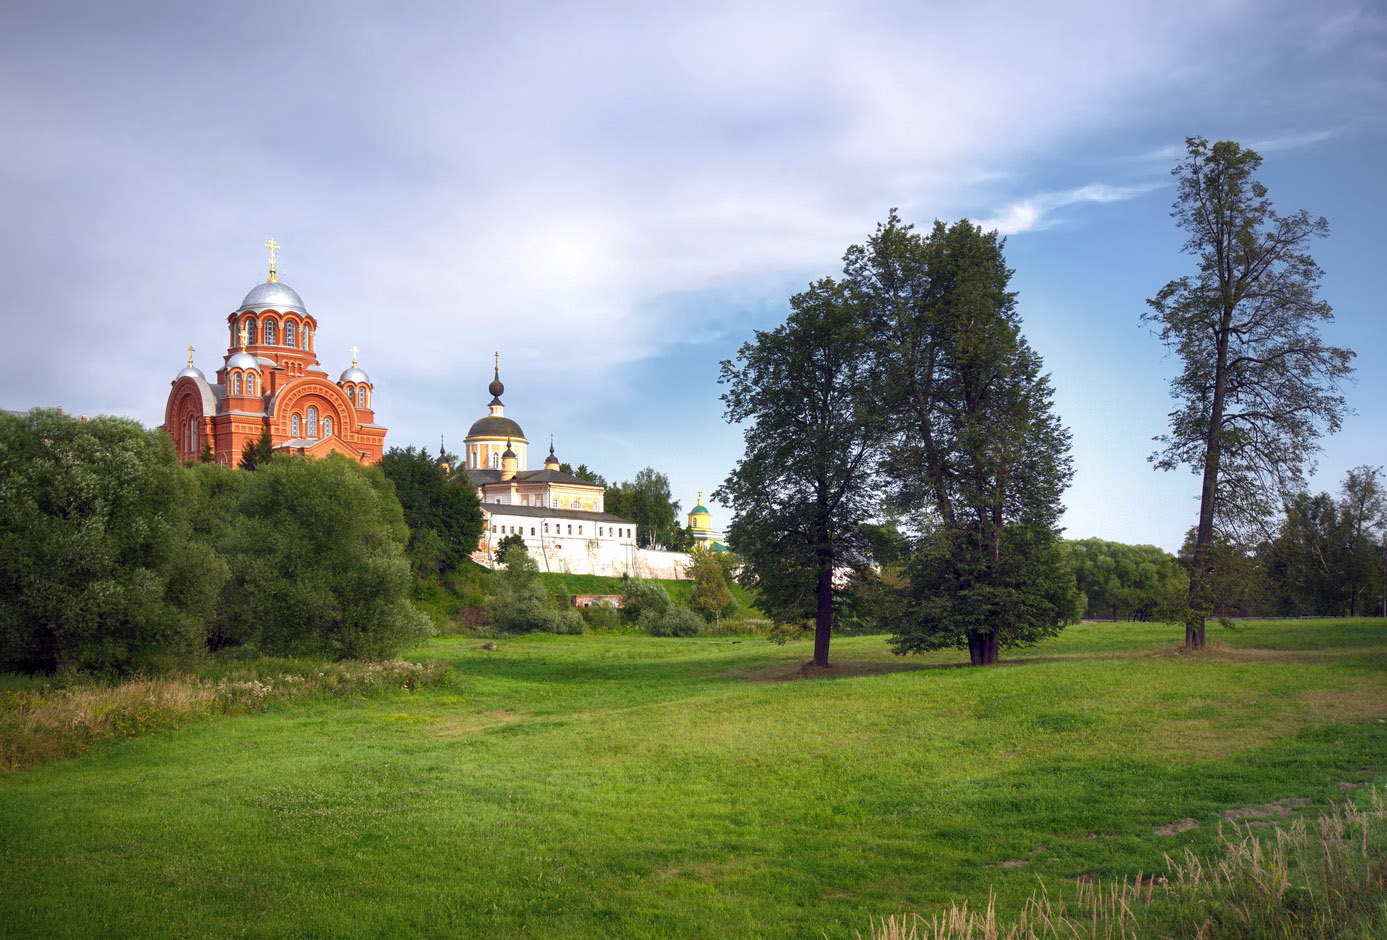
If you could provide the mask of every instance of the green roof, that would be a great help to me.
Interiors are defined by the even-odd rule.
[[[690,513],[690,515],[709,515],[710,513],[708,509],[700,503]]]

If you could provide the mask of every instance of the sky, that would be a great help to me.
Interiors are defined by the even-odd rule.
[[[624,480],[646,465],[666,473],[685,512],[723,480],[741,454],[741,429],[724,422],[718,363],[787,314],[787,298],[813,280],[840,272],[842,252],[865,239],[893,207],[920,226],[967,217],[1003,233],[1025,331],[1054,380],[1057,412],[1073,434],[1075,478],[1066,496],[1065,534],[1176,548],[1197,515],[1197,478],[1153,470],[1147,459],[1172,407],[1167,388],[1178,365],[1139,320],[1147,298],[1194,266],[1170,217],[1173,167],[1188,135],[1237,140],[1264,155],[1261,175],[1278,209],[1327,216],[1333,235],[1313,247],[1336,318],[1325,338],[1358,351],[1357,377],[1345,390],[1354,413],[1324,445],[1311,486],[1334,492],[1349,467],[1387,464],[1380,273],[1387,200],[1387,9],[1353,0],[1232,2],[599,3],[45,3],[9,0],[0,30],[0,256],[5,281],[0,408],[59,406],[72,413],[125,415],[156,427],[189,343],[209,375],[226,355],[226,317],[266,274],[264,241],[280,242],[279,274],[318,319],[317,355],[334,377],[358,346],[389,445],[460,448],[469,425],[486,412],[493,351],[500,351],[507,409],[541,455],[552,432],[560,458]]]

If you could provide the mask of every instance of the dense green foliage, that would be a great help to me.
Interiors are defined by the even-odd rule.
[[[1318,330],[1334,318],[1329,304],[1316,297],[1322,271],[1307,250],[1312,239],[1328,235],[1328,222],[1302,211],[1284,217],[1274,210],[1265,186],[1254,178],[1262,157],[1234,142],[1187,138],[1185,159],[1173,169],[1179,192],[1171,214],[1188,236],[1184,250],[1197,258],[1198,273],[1170,281],[1148,303],[1150,310],[1142,317],[1181,361],[1182,369],[1170,386],[1177,405],[1154,462],[1161,470],[1187,466],[1202,478],[1200,512],[1190,557],[1185,640],[1193,648],[1204,643],[1204,618],[1223,602],[1212,590],[1208,555],[1217,537],[1235,541],[1243,527],[1269,519],[1283,495],[1303,488],[1303,470],[1315,452],[1321,431],[1337,431],[1346,407],[1339,387],[1351,372],[1352,350],[1325,345]]]
[[[247,441],[243,448],[239,463],[239,468],[245,470],[255,470],[258,466],[268,463],[274,456],[274,445],[269,431],[266,427],[255,441]],[[204,446],[204,456],[210,452],[210,441]],[[202,462],[209,462],[203,458]]]
[[[667,610],[658,613],[653,609],[647,608],[636,622],[639,627],[653,636],[668,637],[690,637],[698,635],[704,625],[704,621],[693,609],[680,605],[671,605]]]
[[[834,576],[841,569],[865,569],[869,564],[861,529],[874,510],[873,472],[882,430],[868,355],[869,339],[860,314],[841,285],[826,277],[792,298],[786,322],[772,331],[756,331],[754,340],[741,346],[735,361],[723,361],[720,381],[729,387],[723,396],[728,421],[744,424],[745,453],[714,496],[735,513],[726,538],[743,563],[741,580],[756,586],[761,608],[780,626],[814,623],[814,664],[827,667],[835,606]]]
[[[0,415],[0,647],[0,668],[29,671],[131,671],[144,666],[168,667],[201,652],[239,645],[273,653],[375,658],[389,654],[429,633],[428,622],[410,604],[411,576],[403,548],[408,533],[393,488],[378,468],[365,468],[338,455],[322,460],[258,454],[253,474],[201,461],[179,465],[166,435],[115,417],[78,421],[53,411],[35,411],[26,416]]]
[[[1376,608],[1387,588],[1387,505],[1378,468],[1362,466],[1349,471],[1337,500],[1328,494],[1299,493],[1289,500],[1276,535],[1258,548],[1258,559],[1266,577],[1267,610],[1282,615],[1333,614],[1354,616]]]
[[[192,478],[177,465],[169,437],[122,418],[101,417],[82,421],[53,410],[36,410],[22,417],[0,412],[0,671],[130,670],[157,654],[186,654],[202,645],[227,568],[193,531],[200,493]]]
[[[735,559],[730,552],[713,552],[701,546],[695,546],[691,553],[691,563],[686,575],[692,583],[690,605],[707,620],[719,620],[736,612],[737,604],[731,590],[732,575]]]
[[[957,650],[895,658],[879,637],[835,637],[836,679],[798,679],[811,645],[605,635],[500,637],[492,650],[472,637],[431,641],[417,653],[457,666],[447,686],[345,700],[312,698],[97,748],[82,758],[0,776],[0,925],[15,936],[141,935],[216,936],[853,937],[871,916],[985,902],[995,890],[999,915],[1011,916],[1043,876],[1053,895],[1072,891],[1075,879],[1117,880],[1165,872],[1165,855],[1214,851],[1227,813],[1281,824],[1386,783],[1387,623],[1375,621],[1248,623],[1199,654],[1177,654],[1162,624],[1078,625],[993,669],[960,669]],[[1272,802],[1312,801],[1282,817]]]
[[[409,447],[387,449],[379,465],[393,485],[404,514],[404,520],[410,531],[409,554],[415,568],[422,577],[435,577],[445,571],[454,570],[468,560],[478,544],[483,526],[479,498],[471,485],[454,483],[440,461],[421,449]]]
[[[625,616],[632,621],[638,621],[647,614],[655,616],[663,615],[671,606],[671,600],[664,587],[656,581],[645,579],[623,577],[621,581],[621,608]]]
[[[1026,644],[1061,630],[1071,619],[1076,601],[1073,583],[1057,543],[1061,498],[1072,474],[1068,434],[1052,410],[1053,391],[1039,356],[1022,336],[1001,238],[964,220],[949,226],[937,221],[927,236],[917,233],[892,213],[865,245],[848,249],[844,283],[870,329],[872,386],[886,417],[886,457],[881,463],[887,507],[916,524],[915,550],[905,565],[909,588],[897,622],[889,625],[900,653],[966,644],[975,665],[996,662],[998,649]]]
[[[353,658],[380,658],[431,633],[429,622],[408,601],[412,578],[403,550],[409,533],[391,486],[379,468],[364,468],[339,454],[320,459],[277,459],[260,466],[245,480],[238,521],[223,549],[231,570],[217,619],[224,638],[278,655],[325,655]]]
[[[1063,542],[1063,548],[1073,569],[1077,588],[1081,594],[1082,615],[1087,617],[1144,621],[1163,616],[1180,605],[1180,598],[1187,585],[1187,575],[1178,558],[1155,546],[1125,544],[1091,538]]]
[[[486,609],[494,629],[504,633],[550,632],[555,633],[582,633],[583,619],[574,609],[558,606],[555,597],[549,593],[539,576],[538,565],[522,544],[508,549],[504,567],[493,574],[492,590],[486,601]]]
[[[609,486],[605,495],[605,511],[636,523],[636,539],[639,546],[645,548],[661,548],[678,552],[687,548],[685,530],[678,518],[680,503],[673,499],[668,476],[648,467],[638,471],[632,480]]]

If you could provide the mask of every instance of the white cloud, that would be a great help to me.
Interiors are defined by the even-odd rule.
[[[1161,181],[1134,185],[1118,186],[1103,184],[1091,184],[1070,190],[1041,194],[1011,203],[992,216],[978,223],[985,230],[995,229],[1005,236],[1052,227],[1059,221],[1054,215],[1056,210],[1075,205],[1089,203],[1104,204],[1132,199],[1162,186]]]

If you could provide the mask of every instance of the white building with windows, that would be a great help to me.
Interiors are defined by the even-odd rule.
[[[689,561],[687,554],[638,549],[635,523],[604,511],[605,488],[561,471],[552,442],[542,470],[527,470],[528,440],[517,422],[505,416],[501,395],[505,392],[497,364],[488,390],[492,397],[486,415],[473,423],[464,441],[463,463],[454,480],[475,486],[482,503],[485,530],[474,559],[489,567],[495,567],[495,547],[508,535],[519,535],[543,572],[670,578],[682,578]]]

